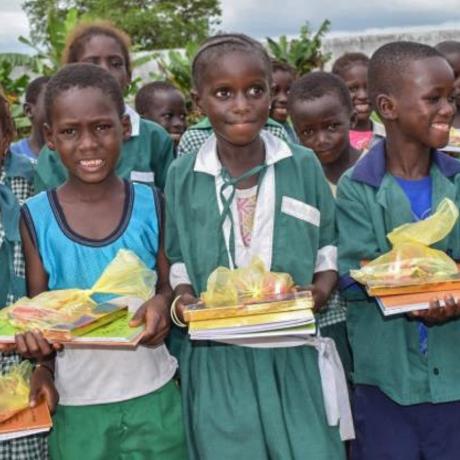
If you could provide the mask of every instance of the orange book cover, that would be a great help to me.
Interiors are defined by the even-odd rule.
[[[384,315],[389,315],[425,309],[429,308],[429,302],[435,297],[440,299],[441,307],[443,304],[443,297],[450,294],[456,299],[460,299],[460,290],[431,291],[408,294],[394,295],[391,296],[377,297],[377,300]]]
[[[184,312],[184,319],[188,322],[249,316],[260,314],[276,313],[300,310],[313,309],[313,300],[311,291],[300,291],[298,292],[280,295],[274,298],[251,303],[244,303],[239,305],[217,306],[208,307],[203,303],[188,305]]]
[[[11,439],[41,432],[49,431],[52,426],[52,421],[48,406],[45,400],[43,400],[35,408],[28,408],[19,412],[10,418],[1,423],[0,424],[0,441]]]

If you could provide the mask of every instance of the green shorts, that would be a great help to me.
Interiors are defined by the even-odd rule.
[[[49,439],[49,447],[51,459],[56,460],[124,460],[183,460],[187,458],[185,446],[180,393],[175,383],[171,381],[153,393],[121,402],[83,406],[58,406],[53,419],[54,426]]]

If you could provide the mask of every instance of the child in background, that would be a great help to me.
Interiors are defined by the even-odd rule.
[[[355,125],[350,131],[350,140],[352,147],[362,152],[369,150],[376,141],[375,136],[383,136],[384,132],[378,124],[372,122],[370,118],[372,111],[370,101],[368,95],[368,70],[369,58],[363,53],[353,52],[355,53],[346,53],[337,59],[334,63],[332,68],[332,72],[343,80],[349,90],[354,110],[356,114],[356,121]]]
[[[223,34],[207,39],[196,55],[191,65],[197,105],[209,119],[214,132],[195,154],[185,155],[174,162],[168,174],[166,193],[166,246],[171,265],[170,280],[178,297],[174,303],[180,311],[205,289],[208,277],[217,266],[244,267],[257,254],[269,270],[290,273],[298,285],[312,286],[316,310],[324,305],[336,281],[334,202],[319,163],[312,152],[300,146],[286,143],[263,129],[269,115],[271,79],[271,62],[262,45],[242,34]],[[266,348],[234,345],[211,341],[194,342],[186,338],[181,353],[180,370],[189,458],[193,460],[238,459],[264,460],[313,458],[317,460],[344,459],[344,450],[336,419],[328,425],[323,397],[318,360],[320,355],[313,346]],[[331,339],[312,339],[320,348],[327,340],[336,353]],[[347,397],[346,385],[332,397]],[[346,438],[349,433],[343,423],[341,432]]]
[[[460,158],[460,41],[445,41],[436,45],[435,48],[444,56],[451,66],[454,72],[455,82],[455,91],[456,113],[450,133],[449,144],[442,149],[444,151],[455,157]]]
[[[349,92],[344,82],[333,74],[318,71],[311,73],[296,80],[290,90],[288,105],[294,127],[301,144],[313,150],[320,161],[334,197],[336,193],[337,183],[342,174],[359,159],[361,153],[350,145],[349,130],[354,126],[356,119]],[[344,302],[338,292],[334,292],[329,301],[325,310],[316,316],[323,335],[334,339],[347,375],[351,374],[352,364],[351,355],[346,330],[346,310]]]
[[[131,134],[124,141],[119,161],[116,167],[116,172],[120,177],[134,181],[154,185],[163,190],[168,167],[173,159],[173,144],[167,132],[157,124],[147,120],[143,120],[133,109],[125,105],[126,112],[129,116],[131,124]],[[123,91],[127,88],[131,79],[130,38],[123,32],[104,20],[80,24],[68,36],[63,54],[63,64],[83,62],[101,66],[114,76]],[[60,185],[67,179],[66,169],[60,160],[59,153],[45,147],[40,156],[36,171],[35,188],[37,192]]]
[[[16,337],[18,352],[41,358],[41,364],[33,373],[32,404],[40,394],[48,398],[50,393],[57,390],[60,398],[53,420],[53,428],[49,441],[51,458],[68,460],[79,459],[98,460],[120,458],[183,460],[186,455],[184,448],[180,396],[176,385],[172,379],[176,369],[176,363],[162,342],[169,329],[169,306],[172,294],[168,282],[168,265],[162,246],[160,209],[157,192],[144,184],[133,184],[116,176],[115,170],[124,137],[129,136],[130,124],[125,111],[121,88],[115,79],[102,68],[88,64],[67,65],[49,81],[45,96],[46,112],[45,132],[48,145],[59,152],[69,175],[68,180],[59,188],[40,193],[26,202],[22,212],[21,233],[25,251],[28,292],[31,297],[47,290],[72,288],[89,289],[121,248],[132,250],[149,268],[157,270],[158,280],[155,295],[136,310],[132,325],[145,324],[141,345],[133,350],[64,349],[53,358],[44,360],[53,350],[40,333],[27,332]],[[99,296],[96,301],[111,300]]]
[[[395,42],[382,46],[372,57],[369,67],[369,92],[371,100],[386,128],[386,140],[377,144],[350,170],[345,173],[339,183],[337,194],[339,241],[339,264],[343,294],[347,300],[347,324],[353,353],[354,385],[353,405],[357,434],[352,446],[352,460],[376,460],[391,459],[420,460],[425,459],[458,460],[460,448],[458,429],[460,425],[460,368],[458,364],[458,350],[460,346],[460,305],[450,296],[444,297],[445,307],[441,308],[438,301],[432,301],[429,309],[405,315],[383,317],[376,301],[349,277],[349,270],[358,268],[362,260],[372,260],[392,249],[386,235],[400,225],[426,218],[444,197],[448,197],[460,207],[460,162],[436,150],[446,144],[455,113],[454,90],[454,73],[445,58],[431,46],[411,42]],[[455,260],[460,260],[460,225],[458,221],[449,236],[436,244],[436,248],[447,253]]]
[[[24,156],[12,155],[9,149],[10,143],[15,134],[14,123],[10,113],[7,100],[0,89],[0,309],[25,295],[25,269],[19,231],[19,216],[20,206],[32,193],[32,187],[33,169],[31,163]],[[0,442],[0,459],[17,460],[30,459],[45,460],[47,456],[47,444],[45,435],[34,435]],[[19,363],[21,359],[17,353],[0,351],[0,374],[7,373],[13,365]]]
[[[176,147],[187,126],[187,113],[185,99],[182,93],[173,85],[168,82],[157,81],[146,84],[140,89],[135,98],[135,109],[142,117],[160,124],[170,135]]]
[[[275,60],[272,60],[272,97],[270,115],[271,118],[281,124],[285,129],[288,134],[291,141],[297,144],[298,140],[297,137],[288,120],[289,116],[288,107],[288,97],[292,83],[293,83],[296,77],[296,72],[291,66],[283,62]]]
[[[457,110],[454,120],[453,125],[454,128],[460,129],[460,41],[444,41],[434,46],[445,58],[449,63],[454,71],[455,83],[455,98]]]
[[[293,84],[289,98],[289,109],[294,127],[301,144],[313,150],[321,163],[332,191],[335,197],[336,184],[343,173],[357,161],[360,156],[360,152],[350,145],[349,131],[355,126],[357,116],[354,110],[348,90],[343,81],[334,75],[324,72],[315,72],[302,77]]]
[[[11,152],[14,154],[22,155],[29,159],[33,164],[37,163],[38,156],[45,143],[43,131],[44,117],[44,105],[43,101],[46,85],[51,77],[42,76],[35,79],[28,85],[25,95],[25,102],[23,106],[24,112],[31,122],[31,135],[27,138],[22,139],[16,142],[11,145]]]

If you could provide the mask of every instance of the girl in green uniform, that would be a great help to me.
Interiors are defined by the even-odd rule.
[[[198,106],[209,119],[214,132],[196,153],[180,157],[169,169],[166,190],[166,247],[171,266],[170,280],[178,297],[175,303],[178,314],[205,289],[208,276],[218,266],[237,267],[247,265],[255,254],[259,256],[270,270],[290,273],[297,284],[312,287],[316,310],[323,306],[336,282],[336,259],[334,202],[319,163],[312,152],[298,145],[290,145],[262,129],[268,118],[270,107],[271,63],[262,46],[245,35],[215,36],[204,43],[193,61],[194,95]],[[340,414],[338,393],[326,391],[332,381],[324,376],[334,368],[321,357],[337,355],[331,339],[313,339],[309,346],[271,346],[263,348],[231,345],[213,341],[195,342],[185,339],[182,345],[180,363],[186,431],[190,458],[203,460],[220,458],[261,460],[272,459],[293,459],[338,460],[344,458],[343,440],[353,435],[353,429]]]
[[[116,172],[119,177],[164,189],[167,169],[174,157],[173,144],[166,130],[156,123],[142,118],[131,108],[125,103],[125,112],[129,117],[131,125],[130,135],[123,141],[120,157],[116,166]],[[82,23],[72,30],[67,38],[62,60],[64,65],[78,62],[95,64],[104,68],[116,79],[124,92],[131,81],[130,38],[124,32],[106,21],[94,21]],[[68,178],[68,173],[59,156],[59,152],[45,146],[41,151],[35,174],[34,186],[37,193],[60,185]]]

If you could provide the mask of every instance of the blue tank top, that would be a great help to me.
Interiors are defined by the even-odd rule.
[[[91,240],[75,233],[68,225],[58,200],[55,189],[40,193],[26,201],[23,210],[23,216],[39,253],[45,270],[49,277],[48,290],[72,288],[88,289],[92,287],[108,264],[112,261],[119,249],[128,249],[137,254],[149,268],[155,269],[159,242],[159,211],[155,191],[145,185],[125,182],[125,200],[122,219],[114,232],[103,240]]]

